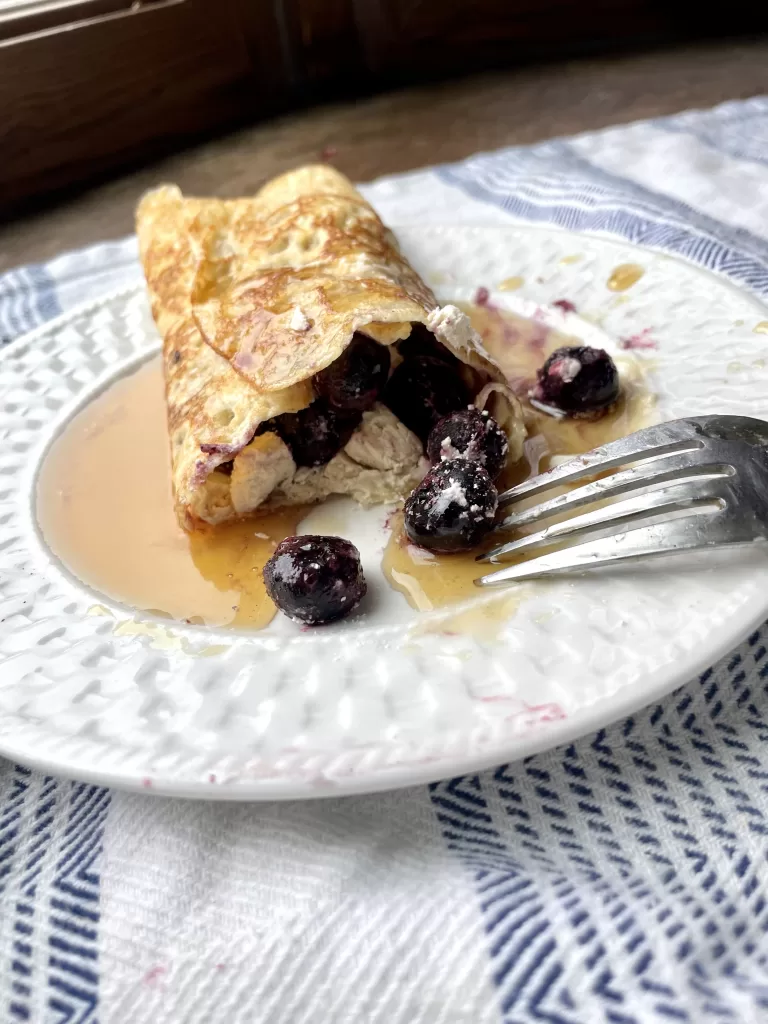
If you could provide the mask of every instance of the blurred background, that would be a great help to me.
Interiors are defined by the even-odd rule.
[[[175,180],[185,191],[229,195],[252,192],[271,175],[307,160],[329,160],[357,181],[461,157],[479,151],[768,92],[768,4],[754,0],[733,0],[707,8],[697,0],[63,0],[0,0],[0,270],[131,230],[132,209],[140,190],[160,180]]]

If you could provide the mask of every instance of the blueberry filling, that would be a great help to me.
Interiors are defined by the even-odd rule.
[[[404,360],[410,360],[422,357],[434,358],[451,365],[458,367],[459,361],[450,350],[438,342],[433,333],[429,331],[424,324],[416,322],[412,324],[411,333],[407,338],[399,342],[397,347],[399,353]]]
[[[344,353],[330,365],[316,375],[314,379],[314,388],[317,394],[335,408],[362,412],[372,407],[381,393],[387,381],[391,362],[388,348],[357,332]]]
[[[425,443],[437,420],[449,413],[468,405],[470,398],[467,386],[451,364],[433,357],[424,356],[405,361],[398,366],[390,378],[383,395],[383,401],[398,418]]]
[[[325,464],[344,447],[361,420],[362,413],[337,409],[331,406],[323,399],[317,399],[308,407],[296,413],[287,413],[272,419],[270,429],[275,430],[290,449],[297,466],[316,466]]]

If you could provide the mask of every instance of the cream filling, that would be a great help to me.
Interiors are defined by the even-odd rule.
[[[399,421],[386,406],[378,403],[371,410],[364,413],[362,421],[344,448],[325,465],[314,467],[296,467],[289,449],[277,435],[270,432],[257,436],[235,456],[231,476],[214,470],[196,493],[192,513],[200,519],[214,525],[233,518],[285,506],[314,503],[332,495],[349,496],[365,507],[395,501],[407,496],[421,480],[427,468],[420,440]]]

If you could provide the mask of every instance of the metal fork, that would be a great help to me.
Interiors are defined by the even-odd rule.
[[[496,563],[517,555],[536,556],[476,579],[477,586],[492,587],[520,580],[577,571],[649,557],[725,545],[739,545],[768,540],[768,422],[739,416],[705,416],[678,420],[647,428],[602,446],[501,493],[498,506],[502,510],[559,485],[570,485],[613,469],[614,473],[588,482],[534,506],[511,512],[497,523],[493,532],[506,532],[532,526],[555,516],[601,503],[599,507],[521,535],[477,557],[478,562]]]

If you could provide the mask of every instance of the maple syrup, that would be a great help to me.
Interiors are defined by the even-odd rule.
[[[52,445],[40,470],[37,493],[37,517],[44,538],[66,567],[86,584],[120,602],[167,617],[206,625],[257,628],[267,625],[277,612],[264,587],[261,570],[279,541],[295,532],[298,523],[306,514],[306,508],[292,508],[263,517],[226,524],[187,534],[178,525],[173,508],[162,367],[159,356],[117,382],[77,414]]]
[[[645,272],[644,268],[636,264],[621,264],[614,269],[608,279],[607,284],[608,289],[617,292],[624,292],[638,282]]]
[[[512,276],[501,281],[497,286],[497,291],[515,291],[522,287],[525,282],[523,277],[519,276]]]
[[[622,390],[619,401],[598,420],[559,419],[530,407],[524,397],[535,381],[536,371],[556,348],[566,345],[579,345],[579,340],[487,303],[482,305],[459,304],[470,317],[486,348],[511,382],[523,401],[528,437],[525,457],[505,470],[497,484],[500,491],[550,467],[554,458],[579,454],[628,434],[648,424],[652,418],[653,400],[637,375],[622,374]],[[410,543],[403,529],[402,516],[394,516],[392,524],[392,534],[383,555],[382,569],[390,584],[404,595],[413,607],[422,610],[443,608],[479,596],[474,580],[492,568],[475,561],[482,547],[463,554],[440,555],[425,551]],[[499,543],[498,536],[486,541],[485,551]]]

